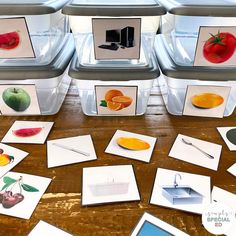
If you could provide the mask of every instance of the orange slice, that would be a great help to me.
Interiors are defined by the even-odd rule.
[[[112,98],[112,101],[115,102],[121,103],[125,106],[123,107],[127,107],[130,106],[132,102],[132,98],[128,96],[116,96]]]
[[[112,98],[118,96],[123,96],[123,93],[119,90],[117,90],[113,89],[115,90],[110,90],[106,92],[105,97],[105,101],[112,101]]]
[[[123,107],[124,106],[120,103],[109,101],[107,101],[107,106],[110,110],[117,111],[122,109]]]
[[[122,147],[123,148],[131,150],[145,150],[150,148],[150,144],[145,141],[142,140],[137,138],[127,137],[121,137],[116,140],[118,145]]]
[[[199,108],[207,109],[214,108],[220,105],[224,102],[224,98],[217,94],[211,93],[201,93],[203,94],[198,94],[193,96],[191,99],[192,104],[196,107]]]

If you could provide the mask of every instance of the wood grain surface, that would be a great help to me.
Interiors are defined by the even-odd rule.
[[[26,173],[53,178],[51,184],[41,199],[30,220],[26,220],[0,215],[0,235],[20,236],[27,235],[38,222],[39,220],[43,220],[60,228],[74,235],[118,236],[129,235],[144,212],[148,212],[161,219],[192,235],[210,235],[201,224],[201,219],[199,215],[152,205],[149,201],[157,167],[211,176],[211,184],[232,192],[236,194],[236,179],[225,170],[235,163],[235,153],[229,150],[216,129],[219,126],[235,126],[236,115],[235,111],[231,116],[222,119],[214,118],[202,118],[182,116],[174,116],[167,113],[157,86],[153,88],[146,114],[142,116],[130,117],[88,117],[83,114],[76,88],[72,86],[59,113],[52,116],[18,117],[0,117],[0,139],[3,137],[15,120],[55,121],[54,127],[49,135],[48,140],[81,135],[91,134],[98,158],[96,161],[47,169],[46,145],[10,144],[31,154],[15,167],[13,171]],[[81,207],[81,176],[83,167],[112,165],[133,164],[141,197],[141,202],[110,204],[100,206],[86,207]],[[219,144],[223,146],[218,172],[168,157],[170,149],[176,137],[179,133]],[[104,153],[105,149],[114,132],[118,129],[153,136],[158,138],[151,160],[149,164]]]

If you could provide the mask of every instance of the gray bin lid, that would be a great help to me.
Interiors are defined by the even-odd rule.
[[[0,80],[16,80],[37,79],[44,79],[57,77],[63,74],[69,63],[74,53],[74,43],[73,36],[71,35],[67,35],[68,39],[64,41],[66,42],[62,49],[54,59],[49,65],[37,66],[18,66],[14,67],[10,66],[0,66]]]
[[[169,13],[177,15],[194,16],[210,16],[227,17],[231,17],[236,16],[236,0],[157,0],[160,4],[164,6]]]
[[[130,1],[124,0],[100,0],[102,1],[94,0],[73,0],[63,8],[63,13],[69,15],[92,16],[154,16],[163,15],[166,13],[165,8],[159,5],[156,0],[128,0]]]
[[[156,60],[153,56],[151,62],[147,67],[141,68],[133,68],[135,67],[130,68],[126,67],[126,68],[120,68],[115,67],[105,68],[98,67],[100,68],[92,67],[87,68],[85,67],[81,67],[77,66],[79,65],[77,54],[75,54],[70,66],[69,73],[70,76],[75,79],[84,80],[90,80],[111,81],[120,81],[141,80],[150,80],[159,77],[160,73],[159,69],[155,61]]]
[[[211,67],[205,66],[207,67],[193,66],[180,66],[176,65],[168,53],[166,46],[163,40],[161,35],[157,35],[155,39],[155,45],[154,43],[155,50],[155,54],[162,73],[168,77],[179,79],[197,80],[220,81],[236,80],[236,67],[218,68],[220,67]]]
[[[0,15],[33,15],[48,14],[56,12],[62,8],[69,0],[0,0]]]

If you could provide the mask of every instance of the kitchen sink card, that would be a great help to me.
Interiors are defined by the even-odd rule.
[[[187,136],[180,134],[179,133],[170,151],[169,156],[174,158],[194,164],[200,166],[211,169],[216,171],[218,168],[222,147],[221,145],[216,144],[198,139]]]
[[[107,148],[106,148],[105,152],[108,153],[137,160],[149,163],[152,155],[152,154],[157,138],[145,135],[138,134],[120,130],[117,130],[111,140]]]
[[[41,114],[36,90],[35,85],[31,84],[3,84],[5,85],[0,85],[0,111],[2,115],[13,115],[17,116],[22,115],[39,115]]]
[[[236,26],[227,27],[229,26],[201,26],[199,30],[198,42],[197,42],[194,62],[194,66],[210,66],[217,67],[236,66],[236,55],[235,51],[236,47]]]
[[[25,143],[42,144],[44,143],[54,123],[55,122],[51,122],[31,121],[15,121],[2,140],[3,143]]]
[[[229,228],[224,234],[224,235],[231,236],[235,236],[236,228],[236,194],[230,192],[215,186],[213,186],[212,193],[212,200],[213,204],[214,202],[225,205],[225,206],[231,211],[226,213],[229,214],[231,213],[231,217],[229,216],[228,215],[228,219],[234,219],[233,221],[229,222]],[[227,218],[227,215],[223,215],[223,217]]]
[[[25,158],[28,154],[28,153],[16,148],[0,143],[0,178],[13,168]]]
[[[0,193],[1,199],[0,210],[0,214],[7,215],[24,219],[29,219],[47,188],[51,181],[51,179],[43,177],[32,175],[22,173],[12,172],[8,172],[5,176],[0,179]]]
[[[135,177],[134,171],[132,165],[118,165],[114,166],[103,166],[83,168],[82,185],[82,206],[89,205],[101,204],[119,202],[138,201],[140,200],[140,196]]]
[[[92,21],[93,34],[95,59],[99,60],[122,59],[139,59],[140,57],[141,30],[141,18],[97,18],[93,18]]]
[[[78,163],[95,160],[97,159],[92,139],[90,135],[82,135],[84,136],[80,136],[60,139],[47,141],[47,148],[48,164],[48,168],[66,165],[71,164]]]
[[[228,172],[232,174],[232,175],[236,177],[236,163],[235,163],[227,169]]]
[[[40,220],[39,222],[28,235],[29,236],[41,236],[45,235],[56,236],[72,236],[72,234],[70,234],[44,221]]]
[[[189,236],[189,235],[169,224],[165,222],[146,212],[145,212],[139,221],[135,228],[132,232],[130,236],[174,236],[172,235],[181,236]]]
[[[138,87],[136,86],[106,86],[102,85],[100,86],[95,86],[96,99],[97,113],[99,115],[125,116],[127,116],[136,115],[137,103],[137,97]]]
[[[230,151],[236,151],[236,127],[217,127],[217,129],[223,139],[228,147]]]
[[[172,170],[158,168],[152,192],[150,203],[155,205],[177,209],[194,213],[198,214],[202,214],[205,207],[209,205],[211,200],[211,196],[210,192],[211,184],[210,177],[201,175],[194,174]]]
[[[2,58],[6,59],[23,58],[35,58],[35,55],[30,36],[26,20],[24,17],[19,17],[15,18],[1,18],[0,21],[0,59]]]
[[[198,85],[188,85],[187,89],[184,106],[183,111],[183,115],[192,116],[206,117],[210,117],[223,118],[227,103],[231,89],[231,87],[223,86],[218,86]]]

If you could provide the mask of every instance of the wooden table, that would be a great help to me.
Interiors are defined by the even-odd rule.
[[[226,118],[221,119],[211,118],[201,118],[169,115],[164,106],[158,88],[154,88],[149,101],[146,115],[135,117],[88,117],[83,114],[78,96],[72,86],[59,113],[52,116],[20,117],[0,117],[0,135],[1,139],[15,120],[55,121],[55,123],[48,139],[54,139],[88,134],[92,135],[93,140],[98,158],[96,161],[48,169],[47,166],[46,145],[11,144],[30,153],[28,157],[15,167],[13,171],[26,173],[53,178],[52,182],[34,212],[30,220],[24,220],[2,215],[0,215],[0,235],[9,235],[20,236],[27,235],[39,220],[43,220],[75,235],[118,236],[129,235],[143,213],[148,212],[192,235],[210,235],[201,224],[201,216],[176,210],[150,205],[149,201],[157,167],[211,176],[212,184],[236,194],[236,184],[235,177],[226,172],[227,168],[235,162],[235,153],[229,151],[216,129],[217,126],[235,126],[236,113]],[[141,197],[141,202],[110,204],[93,207],[81,207],[81,176],[83,167],[113,165],[119,164],[133,164]],[[217,172],[168,157],[169,151],[178,133],[221,144],[223,148],[219,168]],[[149,164],[104,153],[111,137],[117,129],[153,136],[158,138],[151,160]]]

